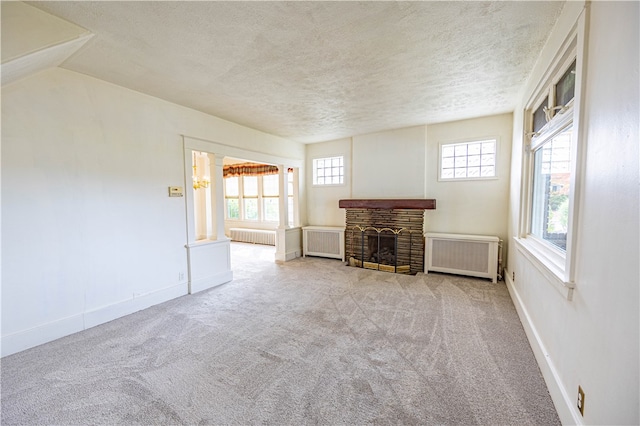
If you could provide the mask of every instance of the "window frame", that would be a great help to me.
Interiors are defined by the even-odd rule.
[[[260,175],[256,176],[231,176],[223,179],[225,183],[223,186],[225,205],[225,220],[236,222],[258,223],[275,224],[279,223],[279,219],[275,220],[266,220],[265,217],[264,199],[280,199],[280,193],[278,186],[278,196],[264,196],[263,176],[273,176],[271,175]],[[258,219],[247,219],[245,213],[245,200],[249,199],[257,201]],[[257,180],[257,195],[245,196],[244,185],[244,177],[255,177]],[[226,190],[226,179],[233,178],[238,178],[238,196],[227,196]],[[238,199],[239,208],[239,218],[230,218],[228,214],[229,210],[227,200],[229,199]],[[276,173],[272,175],[278,176]]]
[[[515,240],[518,248],[559,290],[568,300],[572,299],[572,291],[575,286],[575,246],[577,234],[582,163],[583,139],[582,122],[584,91],[583,83],[586,66],[584,37],[585,29],[585,19],[583,14],[577,24],[567,37],[534,91],[524,110],[524,126],[519,231]],[[533,198],[533,178],[535,153],[564,129],[572,125],[570,156],[570,168],[569,209],[567,227],[566,247],[564,251],[545,240],[531,233]],[[555,92],[557,84],[575,60],[576,61],[574,96],[568,103],[560,108],[556,108]],[[533,114],[547,97],[551,109],[549,121],[537,132],[533,132]]]
[[[498,166],[499,146],[499,138],[496,136],[488,136],[486,137],[480,137],[456,141],[443,142],[439,143],[438,160],[438,167],[437,171],[438,175],[437,180],[440,182],[451,182],[474,181],[494,180],[499,179]],[[443,156],[442,156],[444,147],[452,145],[458,145],[488,142],[493,140],[494,144],[494,175],[492,176],[465,177],[457,178],[455,176],[451,178],[446,178],[442,177]]]
[[[261,190],[261,185],[262,181],[261,176],[254,176],[249,175],[245,176],[241,176],[240,195],[242,209],[241,212],[242,220],[249,222],[260,222],[262,218],[261,197],[260,198]],[[255,178],[256,182],[256,195],[245,195],[245,179],[250,179]],[[247,218],[246,209],[248,204],[247,201],[249,200],[255,200],[256,206],[256,219]]]
[[[269,175],[263,175],[259,177],[259,185],[260,189],[259,194],[260,202],[262,210],[261,219],[262,222],[271,223],[279,223],[279,207],[280,191],[279,182],[280,174],[271,174]],[[266,196],[265,185],[265,177],[276,177],[276,190],[275,195],[270,194]],[[277,209],[276,219],[272,220],[267,219],[266,204],[267,199],[273,202],[274,199],[276,202],[276,211]]]
[[[223,179],[224,184],[223,185],[224,201],[225,219],[228,220],[237,221],[242,220],[242,214],[241,191],[242,179],[238,176],[232,176]],[[232,178],[237,179],[238,195],[227,195],[227,179]],[[238,204],[238,218],[231,218],[229,215],[229,208],[228,201],[230,200],[237,200]]]
[[[312,187],[336,187],[345,185],[346,169],[345,160],[345,156],[342,154],[335,154],[337,155],[326,156],[322,157],[312,158],[311,166],[312,170]],[[317,172],[317,162],[320,160],[332,160],[335,158],[340,158],[342,163],[341,167],[342,169],[342,175],[341,175],[342,182],[338,183],[318,183],[317,180],[318,179]],[[335,175],[331,175],[332,177]]]

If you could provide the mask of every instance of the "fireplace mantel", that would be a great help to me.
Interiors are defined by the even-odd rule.
[[[339,201],[339,208],[356,209],[421,209],[425,210],[436,209],[436,199],[344,199]]]

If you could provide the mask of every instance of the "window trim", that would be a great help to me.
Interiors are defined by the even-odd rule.
[[[498,136],[488,136],[482,137],[471,138],[455,141],[439,142],[438,158],[437,179],[440,182],[451,182],[474,181],[496,180],[500,178],[498,164],[499,159],[500,141]],[[485,142],[488,141],[495,141],[495,158],[494,163],[495,172],[494,176],[483,177],[481,176],[477,177],[453,178],[442,178],[442,150],[444,146],[451,145],[468,144],[476,142]]]
[[[544,74],[532,94],[524,109],[524,126],[519,230],[518,235],[514,237],[518,248],[546,277],[554,277],[549,281],[555,285],[568,300],[572,300],[573,289],[575,288],[576,246],[579,215],[580,194],[584,156],[584,132],[582,127],[584,111],[584,77],[586,70],[585,13],[582,13]],[[566,251],[562,252],[550,243],[542,240],[530,233],[532,216],[533,164],[535,150],[568,125],[572,126],[569,202]],[[548,94],[555,105],[555,86],[575,59],[576,73],[574,99],[568,102],[562,116],[558,112],[554,112],[550,121],[540,129],[545,134],[542,139],[531,131],[533,126],[533,113]]]

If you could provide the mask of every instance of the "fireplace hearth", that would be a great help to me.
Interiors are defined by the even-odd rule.
[[[410,199],[404,200],[380,199],[382,200],[340,200],[339,206],[346,209],[345,253],[350,265],[365,268],[397,273],[414,274],[424,271],[424,210],[429,209],[435,209],[435,200]]]

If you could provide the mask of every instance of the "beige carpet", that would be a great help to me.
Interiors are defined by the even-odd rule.
[[[320,258],[302,258],[280,265],[273,263],[273,247],[233,243],[234,281],[201,294],[186,296],[91,329],[2,359],[2,425],[48,424],[68,425],[95,424],[205,424],[328,425],[381,424],[547,425],[560,423],[504,283],[437,274],[406,276],[344,266],[340,261]]]

